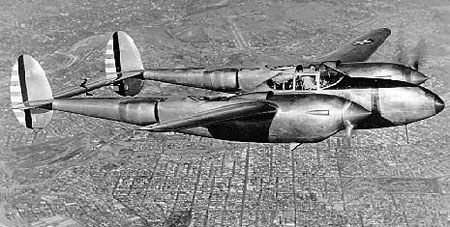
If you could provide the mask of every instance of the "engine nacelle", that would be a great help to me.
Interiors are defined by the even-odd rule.
[[[55,99],[52,105],[52,109],[79,114],[87,116],[100,118],[138,125],[147,125],[157,123],[159,122],[157,112],[157,101],[150,99],[128,99],[106,98],[87,99],[83,98],[73,98],[69,99]]]
[[[250,142],[291,143],[289,142],[308,143],[312,143],[321,141],[344,129],[351,131],[359,123],[370,116],[372,113],[361,106],[342,97],[311,93],[309,94],[283,95],[273,95],[268,97],[267,101],[271,102],[276,108],[276,113],[269,112],[211,125],[207,126],[208,131],[214,138],[233,141]]]
[[[428,79],[425,75],[418,71],[412,68],[403,65],[391,63],[382,63],[372,62],[368,63],[364,62],[365,63],[348,63],[338,64],[337,68],[347,73],[351,77],[362,78],[384,79],[402,81],[419,85],[426,81]]]
[[[270,100],[277,104],[278,108],[277,112],[274,117],[269,130],[269,142],[290,142],[294,141],[304,143],[308,143],[319,142],[331,136],[342,129],[352,128],[360,121],[369,117],[371,113],[360,105],[340,97],[314,94],[307,94],[296,96],[273,96]]]
[[[130,78],[128,78],[118,82],[112,84],[111,86],[114,92],[122,96],[134,96],[138,94],[141,90],[143,86],[144,82],[142,79],[134,77]]]

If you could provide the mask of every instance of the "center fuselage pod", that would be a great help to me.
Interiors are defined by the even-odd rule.
[[[337,84],[324,90],[306,91],[273,91],[280,93],[300,93],[304,92],[311,93],[332,95],[342,97],[358,104],[371,112],[371,116],[356,125],[355,129],[365,129],[387,127],[404,125],[422,120],[433,116],[443,110],[445,105],[441,98],[429,90],[420,86],[405,82],[379,79],[355,78],[346,77]]]

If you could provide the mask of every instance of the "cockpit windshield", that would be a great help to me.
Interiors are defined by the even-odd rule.
[[[277,74],[277,75],[266,81],[266,83],[271,89],[278,90],[322,90],[330,87],[338,83],[342,79],[344,75],[340,72],[339,72],[328,66],[322,64],[317,67],[313,65],[309,67],[304,69],[301,65],[297,66],[295,71],[284,71]]]

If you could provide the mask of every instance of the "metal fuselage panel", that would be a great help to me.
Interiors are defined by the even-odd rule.
[[[170,122],[229,105],[259,100],[276,107],[276,111],[250,115],[222,122],[185,129],[176,130],[180,132],[226,140],[248,142],[299,142],[303,143],[316,142],[323,140],[349,125],[357,129],[379,128],[406,124],[430,117],[442,110],[443,101],[430,91],[422,87],[404,82],[384,80],[362,79],[357,79],[346,77],[330,89],[311,91],[299,91],[295,90],[285,91],[272,90],[273,94],[269,93],[257,93],[215,100],[200,98],[181,98],[159,99],[140,98],[128,99],[104,98],[84,99],[80,98],[64,99],[54,99],[52,109],[138,125],[146,125]],[[436,110],[436,101],[441,104],[441,108]]]
[[[213,90],[217,91],[234,92],[239,90],[238,73],[239,70],[234,68],[227,68],[221,69],[209,70],[202,68],[188,68],[184,69],[160,69],[148,70],[144,72],[143,79],[153,80],[175,84],[181,85],[201,88]]]
[[[73,98],[69,99],[55,99],[52,103],[51,109],[67,112],[75,113],[87,116],[117,121],[137,125],[148,125],[158,122],[157,113],[157,100],[137,98],[139,99],[128,99],[106,98],[96,98],[92,99],[82,98]]]
[[[440,98],[428,90],[419,86],[405,82],[397,81],[382,80],[358,78],[351,78],[347,77],[337,85],[328,89],[311,91],[273,91],[282,94],[303,93],[309,93],[333,95],[347,99],[360,105],[371,112],[371,116],[358,124],[354,128],[365,129],[387,127],[403,125],[418,121],[433,116],[437,113],[435,106],[435,100]]]
[[[289,95],[271,96],[262,101],[273,107],[277,111],[262,112],[244,117],[199,127],[175,129],[180,132],[225,140],[247,142],[315,142],[320,141],[343,129],[346,116],[345,112],[350,103],[349,101],[339,97],[319,94],[299,94]],[[168,100],[157,100],[141,98],[133,99],[99,98],[88,99],[84,98],[58,99],[53,102],[52,109],[105,119],[138,125],[148,125],[158,123],[162,124],[230,105],[255,101],[249,98],[236,97],[224,100],[208,100],[185,98],[175,98]]]
[[[410,74],[410,70],[407,72],[403,72],[402,68],[406,69],[406,67],[401,67],[400,65],[387,63],[348,63],[346,64],[339,64],[336,68],[345,72],[353,77],[358,78],[365,78],[384,79],[404,81],[408,81],[407,80],[406,74]]]
[[[295,142],[308,143],[321,141],[343,129],[345,120],[355,123],[353,120],[359,121],[348,114],[356,111],[360,111],[365,115],[360,117],[367,117],[369,112],[358,105],[340,97],[320,94],[297,94],[295,95],[277,95],[268,97],[266,101],[277,107],[276,112],[258,114],[251,116],[200,127],[177,130],[181,132],[196,135],[211,137],[224,140],[246,142],[267,142],[272,143]],[[162,102],[158,104],[158,114],[161,122],[169,121],[227,105],[240,102],[248,102],[246,99],[237,98],[225,101],[190,101],[182,100],[174,102]]]
[[[158,118],[160,123],[164,123],[179,119],[206,111],[221,107],[228,105],[233,104],[244,102],[248,102],[250,100],[233,100],[215,101],[197,100],[185,97],[187,98],[183,98],[176,100],[170,100],[158,103],[157,108]]]
[[[270,142],[269,137],[270,128],[274,119],[274,113],[270,114],[266,114],[234,120],[212,125],[206,127],[213,138],[231,141],[246,142],[261,142],[265,143]]]
[[[384,79],[389,80],[402,81],[419,85],[425,81],[428,78],[418,71],[406,66],[399,64],[389,63],[385,63],[372,62],[368,63],[345,63],[337,65],[337,69],[341,70],[347,73],[350,77],[355,78],[363,78]]]
[[[366,110],[359,105],[337,96],[332,96],[320,94],[297,94],[295,95],[275,95],[267,97],[267,101],[277,107],[275,113],[263,114],[225,122],[213,125],[207,127],[212,137],[219,139],[246,142],[258,142],[281,143],[290,142],[309,143],[322,141],[340,130],[345,129],[345,123],[354,124],[369,116],[370,112]]]
[[[377,128],[403,125],[418,121],[432,116],[436,114],[433,102],[426,93],[419,89],[415,88],[408,88],[377,88],[361,89],[334,91],[329,91],[325,90],[317,93],[335,95],[342,97],[345,97],[352,101],[361,105],[372,113],[371,117],[355,127],[368,129],[371,128]]]
[[[243,118],[236,120],[228,121],[202,127],[199,127],[176,130],[179,132],[195,135],[233,141],[250,142],[268,142],[268,131],[274,114],[262,114],[254,116]],[[250,101],[247,99],[236,99],[220,101],[214,101],[194,100],[187,98],[180,100],[164,102],[159,103],[157,108],[160,121],[162,123],[171,121],[203,112],[228,105]]]
[[[143,80],[139,78],[128,78],[121,81],[115,83],[111,86],[113,90],[115,93],[120,95],[121,96],[134,96],[138,94],[141,90],[144,84]]]
[[[334,134],[344,128],[343,121],[343,109],[348,101],[338,97],[319,95],[299,95],[297,96],[275,96],[270,100],[277,104],[278,108],[269,129],[269,142],[291,142],[293,141],[305,143],[310,142],[318,142],[323,140]]]
[[[243,69],[239,71],[238,78],[240,91],[245,92],[249,92],[253,91],[256,87],[277,74],[281,72],[282,71],[275,70],[271,70],[267,68],[262,68],[260,69]]]

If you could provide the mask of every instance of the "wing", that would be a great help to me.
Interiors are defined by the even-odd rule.
[[[276,112],[277,108],[271,104],[264,102],[256,101],[258,102],[247,102],[228,105],[202,112],[197,114],[172,121],[164,123],[161,123],[141,128],[141,130],[162,132],[163,131],[171,131],[202,126],[206,126],[223,122],[233,120],[264,114],[272,113]]]
[[[371,31],[367,34],[356,39],[355,40],[344,45],[341,48],[323,56],[318,59],[317,58],[317,62],[331,61],[352,62],[363,62],[369,59],[370,57],[386,39],[391,33],[390,29],[386,28],[382,28],[380,29],[376,29]]]

